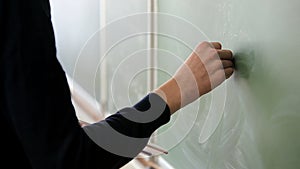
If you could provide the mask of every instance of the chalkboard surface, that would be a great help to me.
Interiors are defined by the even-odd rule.
[[[168,150],[170,154],[162,156],[177,169],[300,169],[300,81],[299,68],[300,58],[299,54],[300,36],[300,0],[158,0],[158,39],[157,62],[158,84],[162,83],[169,78],[197,44],[202,41],[219,41],[223,43],[223,47],[232,49],[235,55],[237,70],[234,76],[212,93],[206,95],[196,102],[186,107],[172,117],[171,123],[161,128],[156,137],[159,145]],[[108,82],[107,86],[108,100],[107,111],[113,113],[119,108],[133,104],[147,93],[147,58],[148,43],[147,24],[148,15],[140,14],[147,12],[147,1],[135,0],[107,0],[106,13],[107,23],[112,23],[106,26],[108,43],[123,39],[129,35],[135,35],[117,43],[107,55],[107,74]],[[58,56],[66,71],[72,77],[93,96],[100,100],[99,78],[101,70],[100,43],[103,32],[100,13],[101,4],[99,0],[76,1],[68,0],[52,0],[52,13],[58,51]]]
[[[164,0],[159,2],[159,49],[159,66],[163,71],[159,75],[159,82],[161,83],[170,76],[164,72],[174,72],[180,63],[186,58],[197,43],[203,40],[222,42],[224,48],[232,49],[235,55],[237,70],[232,78],[212,93],[204,96],[197,102],[189,106],[173,117],[171,123],[161,128],[157,137],[159,145],[169,150],[169,154],[163,157],[176,168],[181,169],[300,169],[300,83],[299,67],[300,59],[299,52],[300,38],[300,1],[296,0],[200,0]]]

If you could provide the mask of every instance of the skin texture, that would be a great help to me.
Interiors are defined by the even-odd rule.
[[[172,114],[181,108],[191,103],[203,95],[209,92],[218,86],[222,83],[234,73],[233,55],[230,50],[223,50],[221,43],[217,42],[201,42],[195,49],[185,61],[179,68],[173,77],[157,89],[153,91],[164,99],[170,108]]]

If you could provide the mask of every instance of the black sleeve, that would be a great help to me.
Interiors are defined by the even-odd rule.
[[[169,108],[161,98],[153,93],[149,95],[133,107],[124,109],[102,121],[87,127],[83,129],[79,126],[71,100],[68,84],[63,70],[56,58],[55,40],[50,15],[49,0],[1,0],[0,5],[0,44],[0,112],[2,135],[2,143],[0,148],[5,156],[1,158],[1,165],[19,166],[23,168],[44,169],[73,169],[118,168],[132,159],[133,155],[142,149],[152,132],[160,126],[169,121],[170,115]],[[107,137],[107,130],[121,137],[136,141],[132,143],[120,142],[113,137]],[[119,152],[101,145],[107,142],[116,147],[120,146],[127,147],[127,150]],[[133,153],[126,154],[131,148]]]
[[[141,152],[148,142],[151,135],[156,129],[170,121],[170,112],[169,108],[165,102],[157,94],[152,93],[148,95],[133,107],[125,108],[114,114],[110,116],[103,121],[84,127],[85,131],[92,140],[100,147],[106,151],[109,152],[115,156],[114,158],[107,158],[106,163],[108,161],[107,168],[119,168],[128,162],[137,155]],[[97,154],[101,156],[101,153]]]

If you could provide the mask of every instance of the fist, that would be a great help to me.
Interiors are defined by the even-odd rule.
[[[215,88],[223,82],[232,75],[234,71],[233,56],[232,52],[229,50],[222,50],[222,46],[220,43],[216,42],[211,43],[207,42],[201,42],[195,49],[191,54],[180,67],[172,78],[158,89],[156,92],[165,99],[168,104],[170,108],[172,113],[197,99],[201,96],[209,92]]]
[[[216,42],[211,43],[207,42],[201,42],[186,60],[183,65],[179,68],[174,77],[181,91],[181,96],[184,102],[190,103],[199,97],[209,92],[215,88],[232,75],[234,71],[233,56],[232,52],[229,50],[222,50],[222,47],[220,43]]]

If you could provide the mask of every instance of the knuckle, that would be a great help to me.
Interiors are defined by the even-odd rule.
[[[204,41],[200,43],[199,46],[200,47],[210,47],[211,45],[208,41]]]
[[[221,61],[220,60],[216,60],[215,63],[215,67],[218,68],[223,68],[223,65]]]
[[[234,71],[233,68],[228,68],[227,72],[229,72],[227,73],[231,75]]]
[[[231,58],[232,58],[233,54],[231,50],[226,50],[227,55]]]
[[[227,60],[223,60],[224,64],[224,67],[232,67],[233,65],[232,61]]]
[[[210,57],[214,57],[213,58],[218,56],[219,54],[217,50],[213,49],[211,49],[210,52]]]

